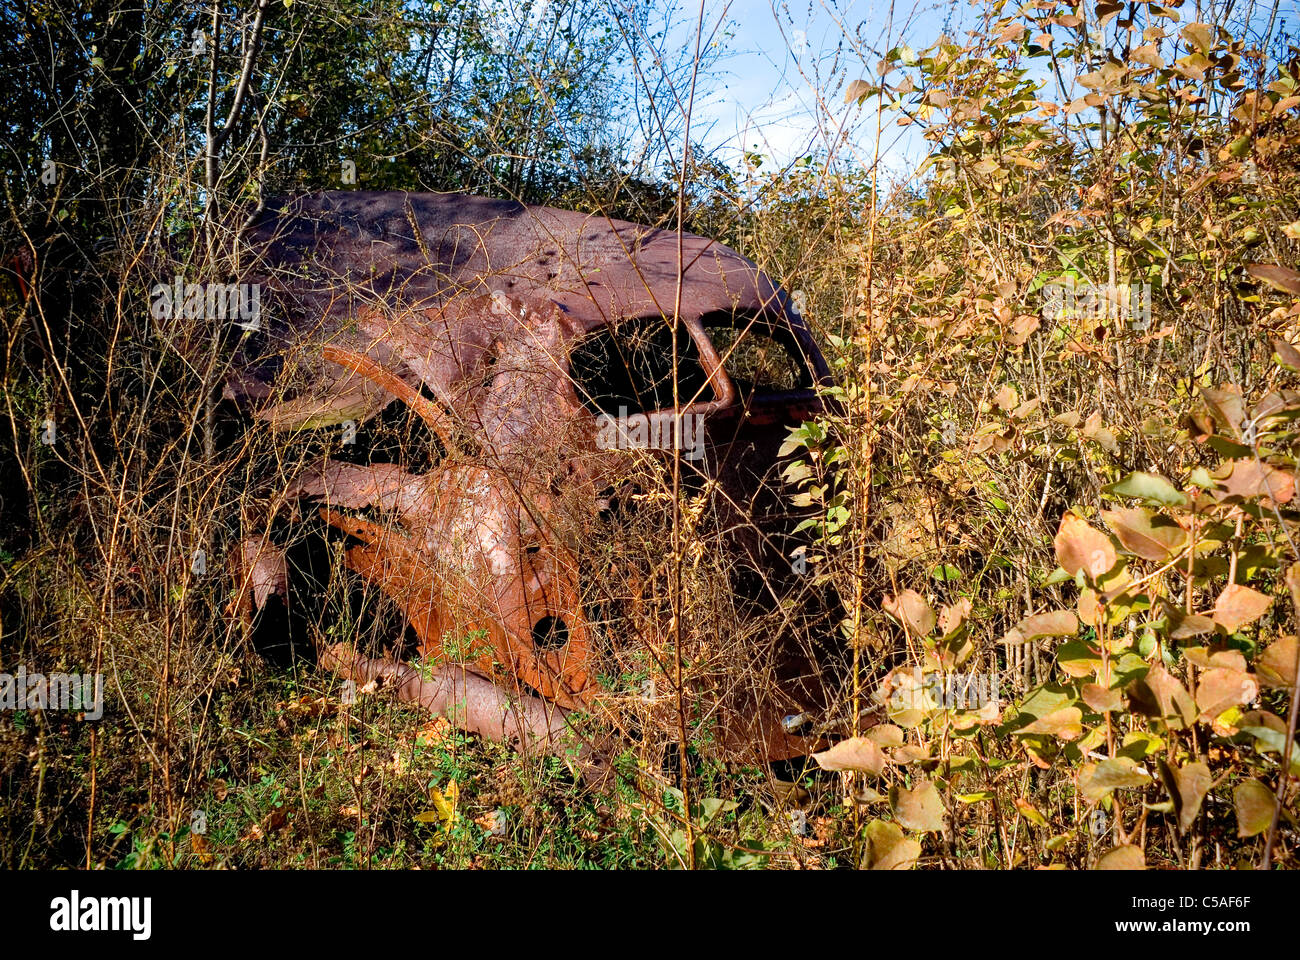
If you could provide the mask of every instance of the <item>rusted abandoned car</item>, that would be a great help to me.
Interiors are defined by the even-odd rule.
[[[604,645],[617,642],[586,587],[610,559],[587,550],[590,533],[618,507],[620,481],[636,458],[656,457],[676,470],[678,496],[707,490],[736,565],[735,588],[751,597],[779,598],[799,574],[788,491],[781,491],[778,451],[787,429],[820,409],[816,387],[830,378],[825,362],[788,297],[748,260],[710,239],[591,215],[461,195],[355,191],[318,193],[269,204],[242,233],[240,281],[260,285],[260,312],[241,345],[225,397],[278,435],[330,429],[353,432],[397,409],[414,418],[433,452],[420,463],[360,456],[347,440],[276,494],[274,506],[246,516],[238,563],[243,615],[260,633],[288,629],[286,615],[309,601],[295,595],[293,566],[274,524],[276,512],[320,516],[346,541],[345,566],[397,602],[426,662],[446,665],[431,673],[334,645],[320,652],[322,663],[353,679],[384,677],[406,697],[444,711],[455,700],[463,726],[500,737],[554,738],[568,710],[591,707],[602,695],[598,663]],[[821,680],[815,654],[789,645],[769,655],[782,684],[769,702],[745,704],[720,720],[720,743],[747,743],[768,760],[811,752],[790,718],[814,708]]]

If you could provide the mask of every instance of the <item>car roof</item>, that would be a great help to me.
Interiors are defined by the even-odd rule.
[[[620,318],[673,314],[678,295],[679,255],[682,262],[680,316],[688,322],[719,311],[769,314],[779,322],[791,322],[782,296],[770,279],[749,260],[717,241],[590,214],[467,195],[394,191],[328,191],[271,200],[242,235],[244,256],[254,258],[240,276],[291,292],[305,310],[345,314],[364,302],[435,308],[483,296],[502,295],[532,310],[555,304],[579,331],[592,331]]]

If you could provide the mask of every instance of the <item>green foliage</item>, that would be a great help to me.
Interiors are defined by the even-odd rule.
[[[812,569],[854,599],[842,631],[856,651],[852,715],[874,694],[890,722],[855,738],[856,766],[822,753],[822,764],[895,785],[886,793],[855,786],[866,814],[889,800],[894,822],[917,835],[940,822],[899,807],[897,797],[937,782],[962,857],[996,849],[995,863],[1097,864],[1113,845],[1116,863],[1203,865],[1212,845],[1220,862],[1294,861],[1295,792],[1282,804],[1279,854],[1267,827],[1287,739],[1296,658],[1294,612],[1282,587],[1300,583],[1293,505],[1300,439],[1294,365],[1300,288],[1291,275],[1300,198],[1300,59],[1276,60],[1226,27],[1184,22],[1174,7],[1040,4],[1031,9],[992,3],[980,39],[890,50],[871,80],[850,85],[846,97],[918,132],[933,145],[919,180],[867,195],[864,222],[843,219],[835,255],[797,269],[789,285],[819,291],[839,385],[827,393],[827,415],[791,434],[785,451],[804,454],[786,474],[824,547]],[[953,699],[951,679],[996,678],[1004,698]],[[876,687],[870,668],[901,645],[906,659]],[[869,865],[883,828],[885,817],[859,837]],[[980,809],[999,828],[963,830]]]
[[[739,805],[736,801],[708,797],[692,804],[689,825],[684,824],[684,797],[681,790],[669,787],[664,794],[664,817],[651,815],[650,820],[672,867],[692,866],[696,869],[751,869],[763,866],[767,859],[763,840],[747,837],[733,842],[721,842],[713,836]]]

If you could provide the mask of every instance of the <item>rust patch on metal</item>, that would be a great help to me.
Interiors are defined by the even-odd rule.
[[[754,264],[719,243],[689,234],[678,243],[677,233],[595,216],[466,196],[390,192],[330,192],[272,203],[241,237],[240,280],[263,287],[261,329],[242,344],[224,395],[274,430],[290,431],[374,418],[391,403],[400,402],[436,436],[443,458],[422,474],[396,464],[325,461],[293,481],[287,500],[311,505],[330,526],[347,535],[346,565],[397,602],[426,656],[450,658],[511,690],[524,685],[564,708],[586,707],[599,692],[594,673],[597,639],[582,598],[580,562],[572,545],[600,509],[601,494],[626,466],[627,453],[600,443],[603,412],[665,436],[685,422],[702,425],[693,477],[718,484],[737,511],[735,548],[759,569],[789,563],[771,543],[782,505],[769,483],[785,429],[819,410],[814,386],[830,377],[825,363],[787,297]],[[646,354],[629,362],[652,367],[675,335],[679,359],[692,365],[693,379],[678,375],[679,407],[666,404],[663,383],[602,375],[622,341],[600,339],[641,323]],[[239,554],[254,611],[276,596],[291,606],[283,557],[254,523]],[[758,709],[731,728],[772,759],[809,752],[808,742],[782,732],[778,705]],[[740,361],[742,346],[761,340],[781,355],[776,374]],[[447,650],[447,637],[480,639],[478,648]]]

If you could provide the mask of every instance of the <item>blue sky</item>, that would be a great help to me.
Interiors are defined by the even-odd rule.
[[[963,42],[984,5],[970,0],[900,0],[892,6],[888,0],[705,0],[708,25],[725,19],[724,53],[693,123],[693,133],[727,162],[740,167],[745,149],[770,157],[767,165],[784,165],[814,149],[826,150],[837,133],[845,138],[833,153],[849,165],[869,167],[874,153],[875,114],[844,104],[843,90],[850,80],[874,74],[874,65],[885,51],[905,41],[919,51],[945,33]],[[881,133],[883,168],[897,175],[914,170],[928,153],[928,145],[914,127],[888,127]],[[1280,0],[1278,29],[1297,20],[1298,0]],[[693,37],[696,7],[691,11],[691,0],[677,0],[691,17],[679,27],[684,44]],[[1268,24],[1272,4],[1252,5],[1256,35]],[[1183,11],[1183,24],[1195,18],[1190,9]]]
[[[883,52],[905,40],[918,49],[932,42],[947,27],[949,34],[963,32],[971,9],[964,4],[924,2],[893,7],[880,0],[804,0],[800,3],[771,0],[708,0],[706,21],[715,24],[725,14],[727,24],[723,57],[692,124],[697,136],[729,163],[739,163],[744,149],[764,154],[772,164],[786,164],[813,149],[827,150],[836,134],[846,138],[838,152],[848,160],[869,164],[874,140],[874,117],[843,103],[845,83],[869,73]],[[882,132],[881,143],[889,155],[887,165],[899,170],[921,161],[925,143],[897,128]],[[683,34],[693,34],[694,23],[682,27]]]

